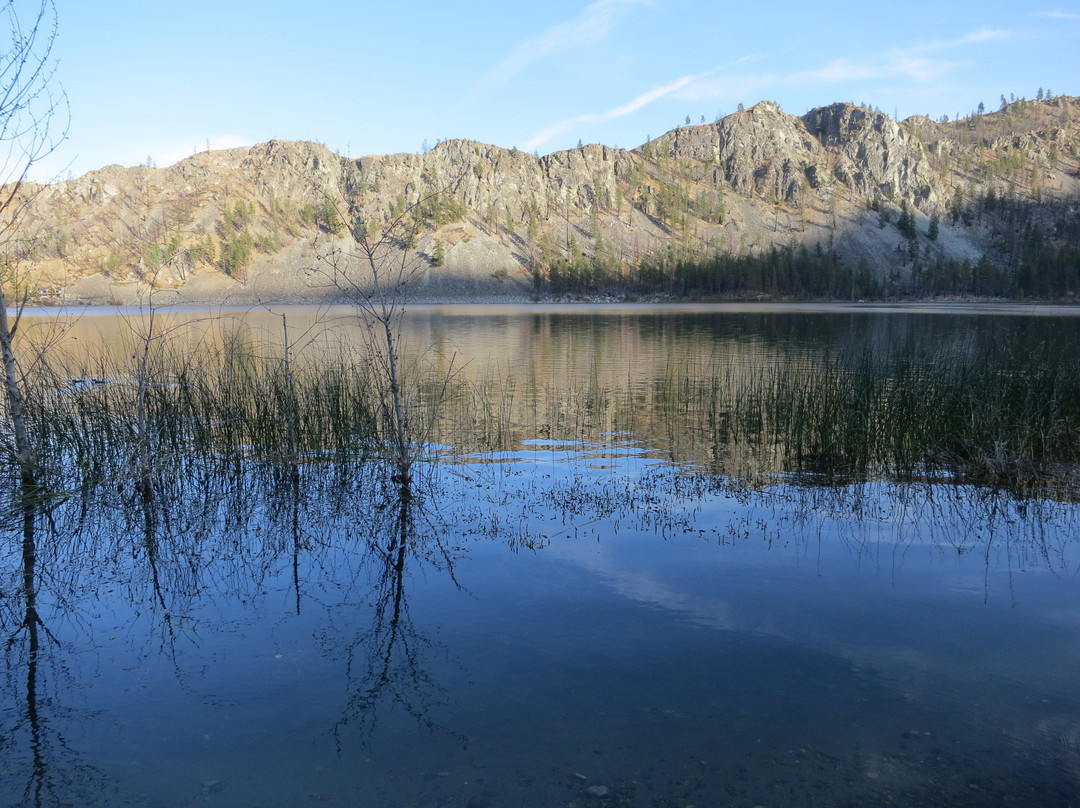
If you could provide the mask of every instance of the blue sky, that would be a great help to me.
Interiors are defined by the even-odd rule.
[[[1057,94],[1080,94],[1080,0],[944,2],[705,2],[694,0],[549,0],[539,3],[329,0],[299,2],[207,0],[153,3],[118,0],[58,0],[57,76],[71,103],[69,139],[36,174],[81,173],[112,163],[167,165],[198,150],[262,142],[273,138],[316,140],[352,157],[419,150],[442,139],[462,137],[543,154],[592,141],[628,149],[683,123],[688,114],[694,124],[768,98],[795,115],[837,100],[864,102],[890,114],[966,115],[981,102],[997,110],[1001,95],[1033,98],[1040,86]]]

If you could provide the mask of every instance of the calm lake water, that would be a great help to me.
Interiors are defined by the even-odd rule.
[[[225,479],[199,479],[177,468],[176,493],[151,519],[117,497],[64,500],[37,528],[32,588],[40,624],[33,643],[26,625],[25,525],[9,515],[0,546],[0,624],[5,642],[0,703],[0,801],[3,805],[278,806],[554,806],[1077,805],[1080,793],[1080,513],[1072,498],[1024,498],[934,475],[825,477],[786,467],[781,447],[741,447],[717,439],[716,413],[689,392],[698,378],[748,379],[784,361],[813,375],[819,359],[870,346],[883,357],[916,339],[976,358],[985,347],[1080,346],[1080,318],[1070,311],[694,308],[518,308],[416,308],[405,320],[406,353],[445,377],[437,423],[412,503],[402,507],[375,466],[337,475],[329,462],[304,465],[290,478],[252,462]],[[243,313],[245,337],[272,350],[285,312],[300,358],[326,349],[325,326],[344,341],[356,339],[347,310],[278,309]],[[72,329],[79,350],[124,351],[131,320],[89,312]],[[194,311],[177,316],[212,337],[222,325]]]

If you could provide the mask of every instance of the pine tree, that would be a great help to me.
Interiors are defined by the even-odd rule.
[[[906,200],[903,200],[901,204],[901,213],[898,221],[897,226],[901,233],[907,238],[912,240],[916,238],[917,234],[915,227],[915,218],[909,209]]]

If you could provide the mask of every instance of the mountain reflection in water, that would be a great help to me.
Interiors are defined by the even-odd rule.
[[[160,456],[149,488],[119,477],[80,485],[75,471],[32,490],[6,488],[0,611],[6,661],[0,707],[0,792],[11,805],[570,805],[800,805],[883,802],[917,805],[1071,804],[1080,784],[1080,712],[1073,686],[1080,654],[1076,566],[1078,513],[1063,470],[1051,486],[993,486],[947,472],[928,451],[907,466],[834,446],[833,463],[788,452],[783,444],[718,411],[700,381],[722,364],[752,375],[787,351],[828,353],[872,339],[886,349],[921,329],[976,356],[983,341],[1021,343],[1076,331],[1068,318],[1042,328],[1023,319],[937,322],[903,317],[778,316],[566,318],[525,314],[455,317],[420,311],[407,332],[415,345],[438,345],[460,370],[439,414],[437,437],[406,498],[376,454],[271,454]]]

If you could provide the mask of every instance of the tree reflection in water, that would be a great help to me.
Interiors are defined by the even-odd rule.
[[[49,499],[46,490],[37,485],[32,475],[24,475],[5,522],[10,537],[19,536],[17,560],[14,553],[8,555],[14,576],[0,585],[0,628],[5,634],[6,677],[5,688],[10,695],[9,706],[0,711],[0,748],[8,747],[5,756],[7,773],[20,777],[9,768],[17,766],[23,773],[20,805],[36,806],[95,802],[104,794],[115,794],[106,775],[81,761],[77,752],[69,748],[65,731],[79,714],[64,705],[63,694],[68,687],[79,684],[71,680],[63,655],[68,650],[54,632],[51,623],[73,604],[65,598],[73,570],[52,542],[61,532],[47,506]],[[42,533],[54,552],[41,552]],[[65,623],[78,622],[78,615],[66,615]]]
[[[64,683],[71,655],[103,647],[91,615],[104,609],[130,622],[109,627],[115,633],[148,640],[138,658],[167,657],[182,690],[191,692],[186,669],[205,664],[198,655],[201,633],[216,631],[213,617],[256,602],[287,570],[294,613],[303,611],[306,588],[313,585],[315,602],[327,608],[329,628],[321,633],[325,654],[343,661],[351,693],[331,731],[341,744],[345,727],[355,723],[370,737],[380,710],[401,706],[423,726],[437,727],[429,713],[445,697],[424,664],[440,648],[416,628],[409,609],[408,580],[418,566],[454,578],[454,563],[465,550],[447,545],[426,507],[432,492],[395,484],[374,465],[281,463],[254,463],[217,472],[192,466],[181,473],[156,471],[153,486],[125,484],[95,491],[92,502],[72,497],[46,501],[38,490],[23,492],[8,520],[7,534],[22,541],[9,544],[9,561],[20,562],[20,573],[4,582],[2,597],[8,691],[14,696],[19,689],[16,671],[25,672],[21,709],[4,711],[4,743],[11,748],[10,762],[24,756],[26,804],[45,805],[76,798],[80,804],[118,804],[123,798],[84,763],[59,730],[73,717],[64,692],[80,682]],[[370,627],[344,642],[333,626],[335,615],[347,609],[346,626],[354,626],[357,608],[370,614]],[[58,637],[48,624],[58,617],[65,625]]]
[[[7,640],[8,649],[24,638],[26,674],[25,720],[29,729],[29,745],[32,763],[23,797],[36,805],[41,804],[49,783],[46,744],[38,702],[38,668],[42,634],[52,643],[59,644],[38,614],[37,603],[38,579],[35,536],[36,492],[28,489],[33,483],[24,479],[21,493],[22,517],[22,596],[26,610],[21,623]]]
[[[328,631],[321,642],[328,655],[344,658],[350,694],[341,718],[333,728],[340,749],[342,732],[348,724],[356,724],[368,739],[374,731],[380,710],[398,706],[425,728],[446,732],[464,741],[464,737],[447,726],[439,725],[432,716],[435,706],[445,704],[445,693],[426,667],[430,656],[446,652],[416,628],[410,609],[406,584],[412,575],[427,569],[446,576],[459,588],[453,567],[465,551],[462,547],[451,547],[444,541],[442,529],[432,521],[426,506],[432,491],[415,489],[417,482],[396,477],[382,490],[362,523],[356,524],[356,538],[364,553],[370,588],[367,597],[371,612],[371,627],[340,646]]]

